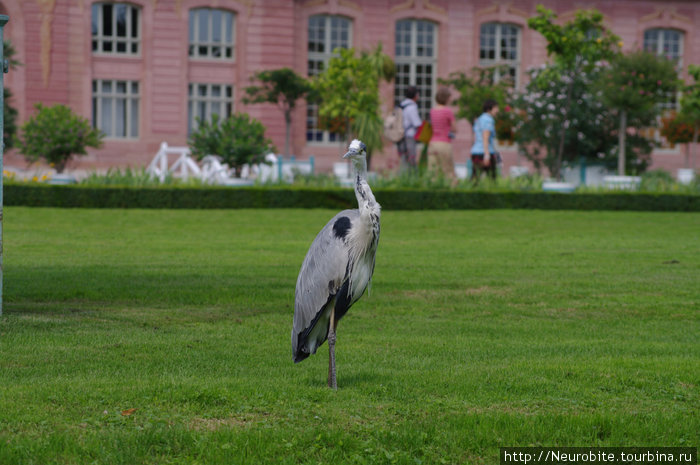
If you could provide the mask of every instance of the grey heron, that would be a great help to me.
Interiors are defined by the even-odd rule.
[[[343,158],[352,161],[355,193],[358,203],[358,209],[344,210],[331,219],[318,234],[312,243],[303,262],[297,280],[295,294],[295,309],[291,337],[294,363],[302,361],[317,350],[327,339],[329,344],[329,363],[328,386],[337,390],[335,358],[336,329],[339,321],[369,286],[375,266],[375,258],[380,232],[380,208],[366,180],[367,169],[365,144],[358,140],[353,140]]]

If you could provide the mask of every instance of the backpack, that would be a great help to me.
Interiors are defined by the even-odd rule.
[[[384,118],[384,136],[388,139],[395,143],[400,142],[404,138],[403,115],[403,110],[401,106],[397,106]]]

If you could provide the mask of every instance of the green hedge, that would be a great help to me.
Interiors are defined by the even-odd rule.
[[[116,187],[97,187],[7,183],[4,187],[4,204],[10,206],[103,208],[183,208],[206,209],[255,208],[326,208],[340,209],[357,207],[354,192],[349,189],[328,188],[256,187],[225,188],[221,187],[191,188],[166,187],[148,188]],[[700,211],[700,195],[618,192],[608,193],[579,193],[565,194],[540,192],[419,190],[415,189],[375,189],[375,196],[385,210],[457,209],[534,209],[571,210],[695,211]]]

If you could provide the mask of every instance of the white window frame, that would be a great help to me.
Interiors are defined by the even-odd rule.
[[[418,108],[422,119],[426,119],[433,105],[437,79],[438,49],[437,43],[438,33],[438,25],[432,21],[416,19],[405,19],[395,22],[395,62],[396,72],[394,93],[395,99],[399,102],[405,98],[405,88],[409,85],[417,86],[419,93]],[[432,42],[428,43],[424,41],[420,43],[420,37],[419,24],[432,28]],[[409,39],[408,43],[402,40],[406,37],[399,32],[399,24],[409,24]],[[419,67],[431,66],[429,83],[421,82],[427,75],[419,73]],[[403,68],[408,66],[408,85],[400,81],[406,78]],[[410,48],[408,55],[404,52],[406,47]],[[423,53],[418,52],[423,45]]]
[[[191,59],[202,59],[222,61],[235,61],[235,56],[236,14],[226,9],[202,7],[189,10],[188,22],[188,54]],[[207,36],[206,40],[200,40],[200,15],[207,14]],[[215,11],[221,15],[220,22],[220,40],[215,40],[214,35],[214,16]],[[219,56],[215,55],[218,49]]]
[[[197,130],[198,125],[195,117],[201,117],[203,109],[205,121],[211,122],[212,114],[218,114],[220,119],[224,119],[232,115],[234,110],[234,86],[230,84],[216,83],[189,83],[188,88],[188,135]],[[216,87],[220,87],[221,91],[219,96],[213,96],[213,89]],[[205,89],[205,95],[200,95],[198,91],[203,88]],[[214,111],[215,105],[219,106],[220,112]]]
[[[492,22],[481,23],[479,30],[479,66],[486,67],[500,66],[504,65],[514,69],[514,88],[519,88],[520,82],[522,51],[522,27],[518,24],[503,22]],[[504,40],[503,27],[511,27],[515,28],[517,41],[515,49],[516,55],[515,59],[502,58],[503,48],[502,40]],[[481,47],[484,40],[484,26],[495,25],[494,48],[494,58],[481,58],[482,50],[488,50]],[[501,70],[497,68],[494,74],[494,79],[496,83],[502,78],[501,74]]]
[[[140,85],[138,81],[102,79],[94,79],[93,84],[93,127],[98,128],[103,131],[107,139],[126,139],[135,140],[139,138],[140,122],[139,114],[140,94]],[[118,135],[118,110],[120,105],[124,106],[122,119],[123,125],[123,133]],[[104,122],[103,111],[109,101],[110,123]],[[125,83],[125,92],[117,92],[117,86],[121,83]],[[104,91],[104,83],[110,83],[112,90]]]
[[[310,37],[307,38],[307,76],[312,77],[318,74],[327,67],[329,60],[337,55],[333,53],[332,45],[335,41],[338,48],[351,48],[353,43],[353,20],[347,17],[338,15],[314,15],[309,18],[307,25],[307,33],[310,31],[312,19],[318,19],[322,18],[325,22],[324,27],[324,35],[323,40],[324,48],[323,52],[308,50],[310,43]],[[307,103],[306,138],[308,144],[321,145],[335,144],[343,140],[341,135],[335,134],[328,131],[321,131],[317,125],[319,113],[317,104]],[[342,29],[333,29],[332,24],[334,19],[346,22],[347,26],[347,40],[339,36]],[[321,65],[315,67],[311,66],[312,61],[315,65]]]
[[[100,54],[114,56],[141,56],[141,9],[137,6],[128,3],[120,2],[99,2],[92,5],[91,13],[92,23],[92,50],[93,54]],[[126,10],[125,25],[125,35],[121,36],[117,34],[117,9],[121,7]],[[111,34],[106,35],[104,29],[104,7],[110,7],[112,10]],[[123,44],[125,48],[124,51],[118,51],[118,46]],[[105,44],[109,44],[112,50],[105,50]],[[134,24],[134,15],[137,16],[135,20],[136,24]]]

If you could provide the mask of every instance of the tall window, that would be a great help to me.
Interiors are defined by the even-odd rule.
[[[504,65],[506,70],[497,69],[495,75],[497,81],[505,77],[509,77],[517,89],[519,83],[520,53],[520,27],[511,24],[501,23],[486,23],[481,25],[480,32],[480,49],[479,62],[480,66],[485,67]]]
[[[93,53],[136,55],[140,54],[140,23],[139,19],[140,11],[138,7],[124,3],[94,3],[92,7],[92,49]]]
[[[436,78],[437,52],[437,26],[430,21],[408,19],[396,22],[395,39],[395,59],[396,73],[394,94],[397,101],[403,100],[406,88],[410,85],[416,86],[419,91],[419,99],[418,104],[421,117],[425,120],[432,105]]]
[[[219,115],[221,119],[231,116],[234,102],[233,97],[233,86],[224,84],[207,84],[191,83],[188,87],[188,134],[197,129],[197,118],[203,121],[210,121],[213,114]]]
[[[113,138],[132,139],[138,138],[139,134],[139,83],[135,81],[109,80],[93,80],[93,126],[103,131],[107,137]]]
[[[218,9],[200,8],[189,11],[189,56],[193,57],[226,60],[234,60],[235,26],[234,22],[235,16],[232,12]]]
[[[329,61],[334,55],[333,51],[338,48],[350,48],[352,43],[352,25],[351,20],[340,16],[318,15],[309,18],[308,27],[308,65],[307,72],[310,77],[321,73]],[[319,117],[318,104],[307,104],[307,141],[320,143],[327,142],[335,142],[339,140],[339,136],[319,129],[318,119]]]
[[[672,29],[650,29],[644,32],[644,50],[666,58],[676,63],[679,71],[682,67],[683,41],[683,33]],[[678,101],[676,94],[670,93],[667,101],[662,104],[662,108],[670,110],[677,109]]]
[[[657,54],[675,62],[680,66],[683,52],[683,33],[672,29],[650,29],[644,32],[644,50]]]
[[[679,71],[682,67],[683,41],[683,33],[678,30],[658,28],[646,30],[644,34],[643,46],[644,50],[664,57],[676,63]],[[660,130],[656,127],[652,127],[642,131],[646,136],[657,141],[661,146],[661,148],[674,148],[673,144],[671,144],[660,134]],[[679,101],[678,94],[671,92],[665,101],[660,105],[666,114],[673,110],[677,110],[679,106]]]

